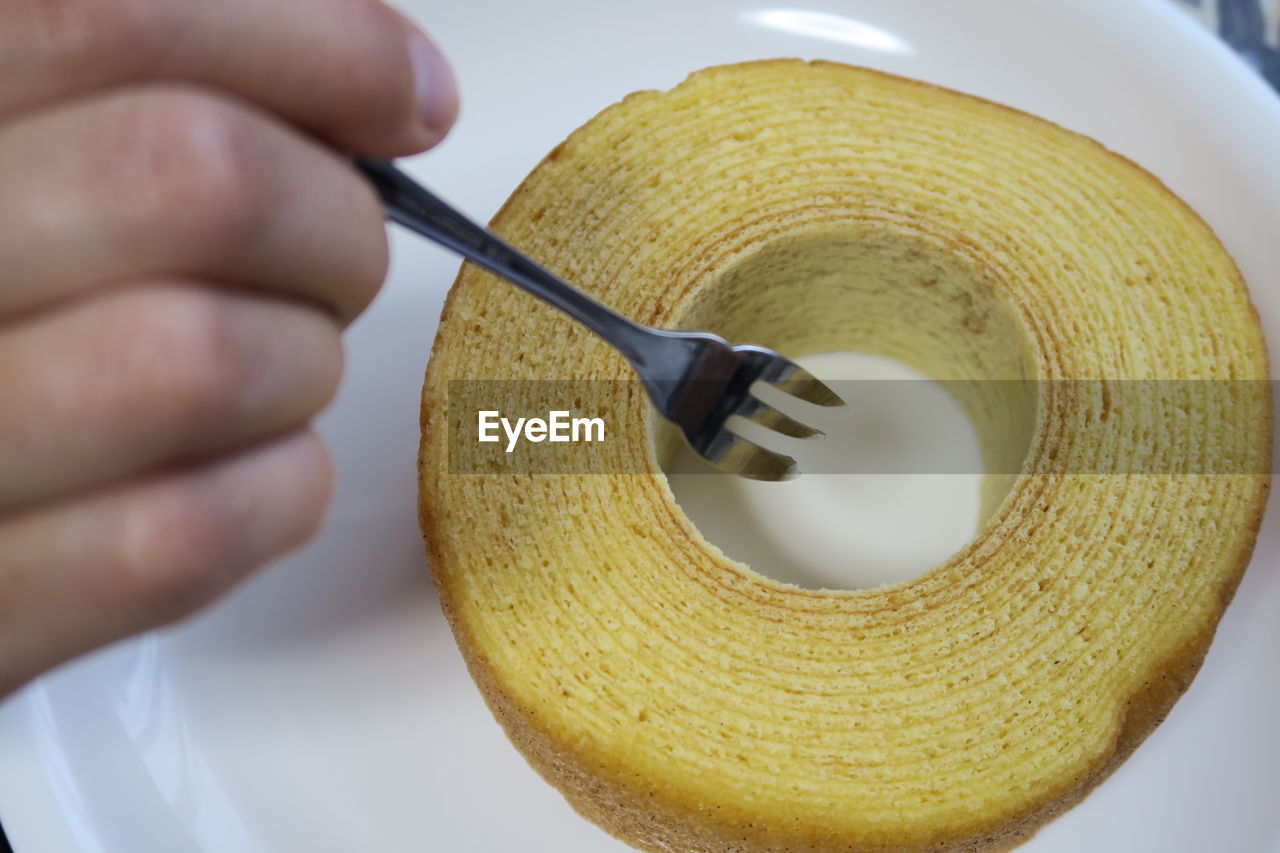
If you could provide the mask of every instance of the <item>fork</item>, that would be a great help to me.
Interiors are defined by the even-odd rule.
[[[794,458],[758,445],[734,431],[739,418],[792,438],[821,437],[822,432],[791,417],[757,396],[757,383],[769,384],[807,403],[829,407],[844,406],[842,399],[809,372],[769,348],[751,345],[731,345],[720,336],[704,331],[671,331],[641,325],[623,316],[577,289],[459,212],[388,162],[358,158],[355,164],[376,188],[388,219],[455,252],[553,305],[590,329],[624,356],[640,379],[658,412],[678,428],[693,450],[719,470],[756,480],[784,480],[796,475]]]

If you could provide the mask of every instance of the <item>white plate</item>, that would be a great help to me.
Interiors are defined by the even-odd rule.
[[[626,849],[577,815],[524,764],[488,714],[463,668],[427,581],[414,514],[418,391],[439,308],[458,262],[440,251],[397,236],[395,274],[377,304],[351,332],[348,381],[322,426],[335,447],[341,482],[336,504],[322,537],[192,623],[112,648],[45,678],[0,707],[0,816],[18,852],[164,853],[260,851],[545,851],[583,853]],[[1091,135],[1153,170],[1216,226],[1246,274],[1272,341],[1280,341],[1280,102],[1221,46],[1162,0],[817,0],[796,11],[753,0],[691,0],[422,3],[407,4],[449,52],[461,79],[465,111],[456,132],[439,151],[414,163],[414,171],[471,213],[487,218],[547,149],[596,111],[634,89],[673,86],[691,69],[728,61],[783,55],[831,58],[935,81],[1035,112]],[[1280,515],[1270,514],[1252,566],[1200,676],[1169,718],[1111,780],[1024,847],[1027,852],[1270,853],[1280,850],[1280,664]]]

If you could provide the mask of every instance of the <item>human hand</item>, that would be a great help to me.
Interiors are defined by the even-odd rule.
[[[105,643],[182,617],[317,530],[333,477],[327,455],[308,423],[333,395],[341,370],[340,330],[371,300],[386,273],[387,251],[380,207],[371,189],[338,151],[389,157],[419,152],[437,143],[457,115],[451,74],[433,46],[400,15],[375,0],[6,0],[0,6],[0,501],[0,697],[57,663]]]

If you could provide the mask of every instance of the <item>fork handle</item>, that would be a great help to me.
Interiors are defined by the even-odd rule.
[[[449,249],[517,285],[576,319],[612,345],[633,364],[644,364],[643,339],[651,336],[652,332],[586,295],[445,202],[390,163],[372,159],[356,158],[356,166],[373,184],[381,199],[388,219]]]

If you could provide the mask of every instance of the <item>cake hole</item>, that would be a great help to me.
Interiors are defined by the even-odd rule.
[[[800,464],[801,476],[786,483],[757,483],[717,473],[686,473],[701,464],[672,431],[654,425],[655,446],[668,475],[679,506],[708,541],[761,575],[810,589],[855,590],[914,579],[963,549],[987,521],[994,518],[1016,481],[1036,423],[1036,394],[1028,380],[1039,375],[1031,333],[1021,313],[1005,296],[1014,289],[994,279],[995,271],[963,252],[963,244],[899,224],[847,221],[786,229],[694,284],[673,311],[671,326],[715,331],[730,341],[768,346],[794,359],[824,380],[835,380],[852,409],[834,421],[812,409],[788,413],[827,432],[829,438],[784,447]]]
[[[862,353],[828,353],[797,359],[804,367],[852,397],[849,411],[825,419],[826,438],[803,442],[810,451],[799,458],[801,476],[786,482],[760,482],[720,474],[683,446],[670,465],[668,478],[677,502],[701,533],[729,556],[778,581],[811,589],[857,590],[913,579],[966,546],[982,520],[983,466],[977,434],[957,400],[945,388],[894,359]],[[851,456],[872,459],[913,454],[926,459],[944,446],[951,473],[849,473]],[[859,388],[872,382],[916,383],[910,392],[856,394]]]

